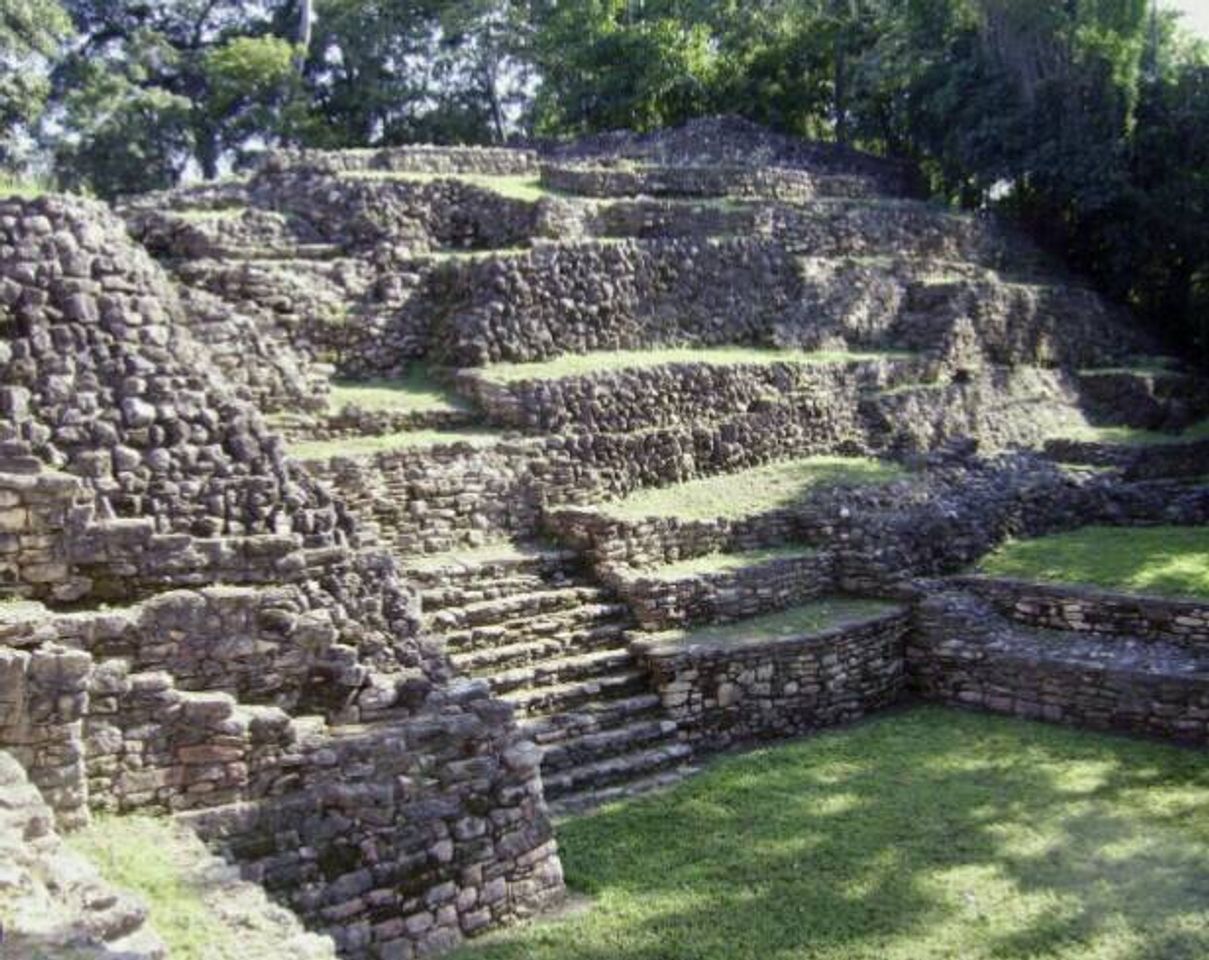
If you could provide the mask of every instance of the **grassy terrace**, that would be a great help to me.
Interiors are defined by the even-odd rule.
[[[116,887],[139,894],[149,906],[149,920],[168,946],[173,960],[242,960],[280,950],[279,931],[265,921],[265,917],[246,912],[243,905],[224,902],[223,884],[197,876],[197,866],[207,854],[204,845],[192,833],[165,818],[131,817],[99,817],[91,826],[68,836],[70,846],[91,861],[108,881]]]
[[[726,644],[747,641],[758,641],[799,637],[885,615],[899,609],[896,605],[882,601],[844,598],[826,598],[784,610],[729,624],[679,629],[642,635],[652,640],[674,642],[689,640],[695,643],[712,644]]]
[[[530,380],[548,380],[627,370],[645,369],[672,364],[747,365],[767,365],[779,363],[818,364],[843,364],[861,361],[910,359],[914,354],[900,351],[869,352],[807,351],[770,347],[722,346],[718,347],[674,347],[655,349],[595,352],[586,354],[566,354],[546,362],[493,364],[483,368],[482,375],[491,381],[504,384]]]
[[[860,726],[720,760],[670,792],[609,807],[561,826],[559,843],[569,885],[586,902],[567,916],[504,932],[457,954],[457,960],[1195,960],[1209,955],[1209,770],[1203,753],[1014,720],[929,707],[877,718]]]
[[[679,561],[674,563],[646,569],[633,569],[632,576],[665,580],[677,580],[699,575],[728,573],[778,560],[809,557],[818,553],[814,549],[797,545],[734,553],[715,553]]]
[[[1094,585],[1116,590],[1176,597],[1209,599],[1209,527],[1154,527],[1136,528],[1091,526],[1067,533],[1010,542],[984,559],[977,568],[979,573],[1030,580]]]
[[[687,520],[722,518],[737,519],[791,505],[812,491],[838,485],[884,484],[905,478],[907,473],[896,465],[868,458],[820,456],[770,464],[734,473],[705,478],[667,487],[641,490],[619,501],[600,505],[599,509],[610,516],[625,520],[638,520],[650,517],[667,517]]]
[[[1059,438],[1064,439],[1094,442],[1104,444],[1116,444],[1140,446],[1175,444],[1209,439],[1209,420],[1196,423],[1179,433],[1159,432],[1120,426],[1090,426],[1064,431]]]
[[[537,175],[523,175],[495,176],[474,174],[428,173],[383,170],[346,171],[340,176],[348,178],[405,181],[419,183],[428,183],[441,180],[457,180],[472,186],[491,191],[507,198],[523,201],[534,202],[553,194],[541,185]]]
[[[378,379],[336,382],[329,393],[329,409],[337,411],[347,406],[355,406],[368,411],[382,412],[419,413],[462,410],[466,408],[455,395],[436,381],[425,368],[417,366],[409,370],[406,376],[392,380]]]
[[[287,453],[294,458],[304,460],[321,460],[339,456],[352,457],[365,456],[397,450],[455,444],[467,444],[477,447],[491,446],[502,437],[499,433],[469,429],[451,429],[447,430],[418,430],[334,440],[301,442],[287,447]]]

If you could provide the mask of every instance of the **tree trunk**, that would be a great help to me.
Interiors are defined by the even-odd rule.
[[[298,72],[302,73],[304,69],[312,39],[314,19],[314,9],[313,0],[299,0],[300,6],[300,12],[298,45],[299,51],[296,58]]]

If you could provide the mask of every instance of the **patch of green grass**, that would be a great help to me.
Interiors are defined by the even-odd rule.
[[[1074,427],[1063,431],[1059,438],[1107,444],[1116,444],[1136,446],[1147,446],[1185,443],[1209,438],[1209,419],[1192,425],[1178,433],[1161,432],[1121,426],[1089,426]]]
[[[506,198],[529,202],[534,202],[553,194],[542,186],[537,175],[516,175],[496,176],[475,174],[435,173],[426,173],[399,171],[366,170],[345,172],[341,176],[351,178],[406,181],[420,183],[427,183],[440,180],[457,180],[472,186],[491,191]]]
[[[14,177],[10,175],[0,174],[0,199],[12,198],[33,199],[51,192],[51,188],[44,182],[34,179]]]
[[[1209,956],[1209,771],[1204,753],[1004,718],[927,706],[784,745],[722,759],[669,792],[618,804],[561,825],[559,843],[569,887],[591,900],[582,911],[497,934],[456,954],[457,960],[1192,960]]]
[[[139,894],[149,906],[149,920],[170,949],[171,956],[180,960],[238,960],[249,955],[248,944],[241,942],[240,932],[222,923],[206,901],[203,888],[191,874],[190,867],[196,862],[197,848],[167,819],[131,816],[97,818],[89,827],[68,835],[68,843],[73,849],[93,862],[104,878],[116,887]]]
[[[899,466],[875,459],[832,456],[818,456],[769,464],[738,472],[695,480],[667,487],[640,490],[619,501],[600,505],[600,511],[618,519],[635,520],[651,517],[679,518],[684,520],[745,517],[792,505],[813,491],[839,485],[882,484],[905,478],[906,474]]]
[[[794,607],[729,624],[679,629],[649,634],[645,637],[661,642],[676,642],[687,641],[706,644],[725,644],[751,640],[757,641],[799,637],[851,623],[856,623],[892,613],[900,608],[890,603],[874,600],[843,598],[825,598]]]
[[[908,359],[913,355],[899,351],[873,352],[808,351],[770,347],[722,346],[718,347],[670,347],[654,349],[597,352],[584,354],[566,354],[548,361],[532,363],[496,363],[483,368],[483,375],[494,382],[509,383],[530,380],[547,380],[627,370],[637,370],[673,364],[706,364],[716,366],[739,365],[767,365],[779,363],[792,363],[808,365],[843,364],[861,361]]]
[[[1141,528],[1090,526],[1070,532],[1009,542],[985,558],[978,566],[978,573],[1031,580],[1089,584],[1122,591],[1209,599],[1209,527],[1145,527]]]
[[[456,566],[470,567],[494,562],[520,560],[533,555],[539,552],[527,547],[521,547],[509,541],[505,541],[472,548],[465,548],[434,554],[412,554],[400,560],[402,568],[409,571],[430,572]]]
[[[794,545],[735,553],[715,553],[691,558],[652,568],[632,570],[634,576],[664,580],[676,580],[701,575],[726,573],[779,560],[814,556],[818,551],[801,545]]]
[[[1159,356],[1150,357],[1146,356],[1138,356],[1132,363],[1111,367],[1088,368],[1079,370],[1079,376],[1115,375],[1130,374],[1149,376],[1170,376],[1177,375],[1177,371],[1173,369],[1176,363],[1174,358]]]
[[[326,441],[309,441],[287,446],[287,453],[294,458],[305,460],[329,459],[336,456],[355,457],[404,449],[456,444],[467,444],[477,447],[489,446],[500,439],[500,434],[483,430],[457,429],[441,430],[425,429]]]
[[[172,216],[185,221],[204,222],[225,219],[234,219],[242,216],[249,208],[242,206],[227,207],[212,209],[182,209],[168,211]]]
[[[337,411],[347,406],[355,406],[364,410],[415,413],[465,410],[465,405],[446,388],[435,380],[426,368],[413,365],[404,377],[389,380],[381,379],[335,382],[328,395],[329,409]]]

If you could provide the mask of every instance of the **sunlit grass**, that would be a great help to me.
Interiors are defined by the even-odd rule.
[[[407,449],[460,444],[466,444],[476,447],[490,446],[500,439],[500,434],[482,430],[460,429],[439,430],[425,429],[334,440],[310,441],[293,444],[287,447],[287,453],[292,457],[303,460],[320,460],[339,456],[348,457],[369,456],[378,453]]]
[[[457,954],[459,960],[1193,960],[1209,956],[1209,769],[1203,753],[940,708],[923,708],[797,742],[721,760],[670,792],[629,802],[562,824],[559,842],[569,886],[591,900],[582,911],[501,934]]]
[[[45,183],[34,179],[15,177],[0,173],[0,199],[12,198],[25,199],[33,199],[50,192],[50,187]]]
[[[625,370],[637,370],[673,364],[746,365],[767,365],[779,363],[814,364],[842,364],[860,361],[906,359],[913,355],[899,351],[872,352],[808,351],[770,347],[740,346],[702,346],[698,347],[671,347],[636,350],[605,351],[582,354],[566,354],[548,361],[531,363],[497,363],[484,368],[483,375],[492,381],[506,383],[528,380],[547,380]]]
[[[1153,431],[1122,426],[1083,426],[1062,430],[1061,438],[1105,444],[1115,444],[1141,446],[1176,444],[1209,439],[1209,419],[1192,425],[1179,433]]]
[[[799,545],[794,545],[735,553],[714,553],[682,560],[656,567],[631,570],[632,576],[668,580],[674,580],[701,575],[729,573],[779,560],[804,558],[816,555],[817,551],[811,548]]]
[[[417,413],[464,410],[465,406],[453,393],[436,381],[424,367],[414,365],[405,376],[394,379],[372,379],[360,381],[343,381],[335,383],[328,394],[329,410],[338,411],[348,406],[354,406],[367,411]]]
[[[645,636],[660,641],[703,643],[729,643],[741,641],[800,637],[825,630],[890,614],[900,609],[892,604],[880,601],[848,598],[823,598],[794,607],[729,624],[678,629],[649,634]]]
[[[241,941],[240,932],[222,923],[204,899],[202,886],[190,874],[190,867],[194,866],[200,844],[189,840],[168,820],[134,816],[97,818],[90,827],[69,835],[70,846],[91,861],[113,886],[141,895],[150,908],[149,921],[170,949],[172,957],[181,960],[240,960],[248,955],[249,944]]]
[[[508,175],[496,176],[479,174],[433,173],[381,170],[347,171],[340,175],[350,178],[407,181],[419,183],[427,183],[439,180],[456,180],[497,194],[506,198],[529,202],[534,202],[553,194],[542,186],[537,174]]]
[[[819,456],[764,465],[743,471],[695,480],[667,487],[640,490],[621,500],[601,505],[600,511],[612,517],[631,520],[652,517],[672,517],[684,519],[740,518],[792,505],[813,491],[833,486],[882,484],[905,478],[906,472],[896,465],[869,458]]]
[[[977,570],[990,575],[1035,580],[1091,584],[1124,591],[1173,596],[1209,598],[1209,527],[1149,527],[1139,528],[1091,526],[1071,532],[1008,543],[984,559]]]

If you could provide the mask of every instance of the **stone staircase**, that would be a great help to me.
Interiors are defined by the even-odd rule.
[[[403,573],[419,587],[426,632],[443,643],[458,673],[487,680],[493,693],[514,706],[521,730],[543,748],[542,771],[546,798],[556,812],[570,812],[675,782],[685,774],[693,751],[677,741],[677,725],[663,716],[660,699],[650,691],[649,680],[627,649],[628,632],[634,623],[628,607],[577,569],[575,552],[526,544],[418,558]]]

